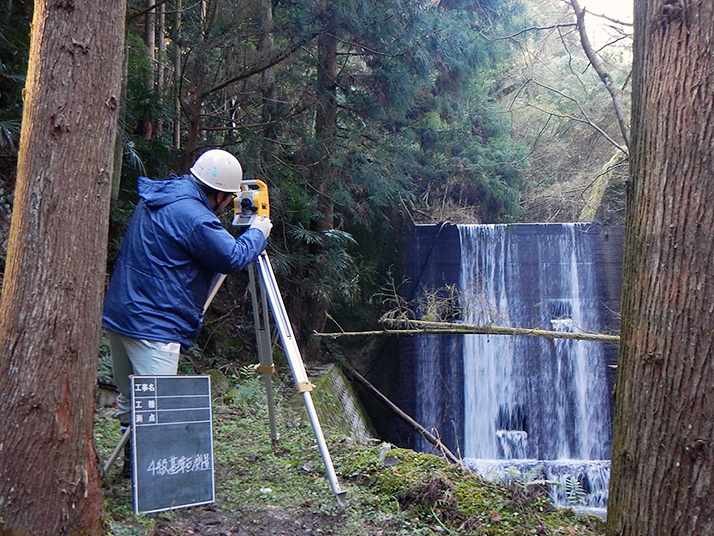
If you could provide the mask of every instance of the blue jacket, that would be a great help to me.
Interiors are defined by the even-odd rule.
[[[129,223],[104,302],[103,327],[119,334],[134,338],[168,343],[179,342],[185,347],[191,346],[200,332],[204,307],[215,273],[229,274],[239,271],[255,260],[266,247],[266,241],[260,229],[247,229],[237,240],[225,229],[214,214],[204,193],[190,175],[159,181],[139,177],[138,188],[140,199]]]

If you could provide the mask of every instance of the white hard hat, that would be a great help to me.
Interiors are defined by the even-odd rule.
[[[239,192],[242,179],[242,168],[236,157],[226,151],[218,149],[213,149],[205,152],[198,158],[190,170],[191,174],[202,183],[216,190],[226,192]]]

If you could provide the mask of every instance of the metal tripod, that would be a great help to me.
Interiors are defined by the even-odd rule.
[[[274,441],[278,439],[275,427],[274,406],[272,395],[272,384],[271,375],[275,370],[272,359],[266,299],[270,306],[276,326],[280,335],[283,349],[289,364],[297,390],[301,394],[323,461],[332,490],[340,507],[344,508],[345,491],[341,491],[310,392],[314,387],[308,378],[304,364],[267,254],[263,252],[249,268],[249,284],[253,298],[253,306],[258,342],[258,349],[260,364],[258,370],[263,373],[266,384],[271,427]],[[258,272],[263,315],[262,322],[257,310],[258,292],[254,272],[256,268]]]
[[[304,365],[267,253],[263,251],[256,261],[247,267],[249,276],[249,287],[251,294],[259,361],[257,371],[263,375],[266,391],[272,442],[277,443],[279,436],[276,425],[272,378],[275,371],[272,356],[269,323],[269,308],[271,311],[298,391],[302,396],[307,412],[323,461],[332,490],[340,507],[344,508],[345,491],[341,491],[310,392],[314,386],[309,380]],[[220,275],[214,282],[204,308],[205,312],[225,279],[226,275]]]

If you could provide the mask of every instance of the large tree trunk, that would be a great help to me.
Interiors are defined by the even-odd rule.
[[[708,0],[641,1],[635,1],[635,25],[631,167],[632,184],[628,204],[620,357],[615,395],[615,415],[608,523],[608,535],[676,535],[714,534],[714,298],[714,77],[714,4]]]
[[[35,1],[35,6],[14,207],[0,311],[0,513],[2,534],[60,535],[102,533],[103,500],[92,437],[94,393],[104,279],[112,164],[119,106],[124,36],[125,2],[121,0],[76,0],[69,2]]]

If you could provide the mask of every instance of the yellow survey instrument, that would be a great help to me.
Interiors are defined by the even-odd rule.
[[[267,185],[261,180],[246,180],[241,182],[241,188],[234,201],[234,217],[232,225],[237,226],[250,226],[254,218],[270,217],[268,189]]]

